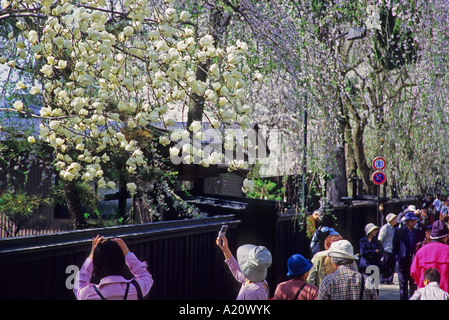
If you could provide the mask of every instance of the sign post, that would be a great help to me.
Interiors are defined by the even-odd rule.
[[[380,186],[386,182],[386,176],[384,172],[381,170],[384,170],[386,166],[386,162],[384,158],[380,157],[377,157],[373,159],[372,164],[373,168],[376,170],[372,175],[372,180],[375,185],[377,185],[377,219],[379,228],[382,223],[380,219],[379,213],[380,197]]]

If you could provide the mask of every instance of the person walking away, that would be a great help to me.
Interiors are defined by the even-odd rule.
[[[320,222],[322,215],[320,211],[319,210],[315,210],[311,215],[307,217],[306,223],[307,227],[306,230],[307,234],[307,238],[311,239],[312,238],[314,233],[315,233],[317,224]]]
[[[287,275],[290,279],[277,285],[273,299],[274,300],[316,300],[318,293],[318,287],[307,283],[307,279],[309,271],[313,266],[311,262],[303,257],[301,254],[294,254],[288,259],[287,264],[288,271]]]
[[[382,245],[383,249],[383,254],[381,262],[381,277],[380,282],[384,284],[392,284],[393,282],[396,261],[394,257],[393,250],[393,241],[394,231],[396,227],[397,223],[397,217],[394,213],[389,213],[386,217],[387,223],[383,225],[380,229],[379,233],[378,238]]]
[[[104,237],[97,235],[92,241],[91,252],[78,273],[75,283],[74,290],[74,294],[78,300],[132,300],[143,299],[149,292],[154,282],[151,275],[147,269],[147,263],[139,260],[128,248],[124,241],[118,237],[111,240],[104,240]],[[134,276],[134,278],[130,280],[125,279],[124,272],[126,265]],[[98,285],[90,282],[93,273],[101,280]]]
[[[322,217],[321,224],[314,234],[310,244],[311,254],[314,255],[318,252],[324,250],[324,242],[327,237],[331,235],[336,235],[340,234],[335,230],[335,221],[334,217],[330,214],[326,214]]]
[[[414,258],[411,265],[410,272],[411,275],[417,284],[419,288],[424,287],[424,279],[425,281],[424,272],[430,268],[434,268],[438,270],[441,276],[440,288],[449,293],[449,247],[447,244],[449,237],[449,231],[447,225],[438,219],[432,226],[430,238],[432,241],[419,249]]]
[[[311,246],[310,246],[312,239],[321,220],[322,216],[322,214],[320,210],[315,210],[312,214],[307,217],[306,222],[306,242],[307,250],[309,250],[303,254],[307,257],[310,257],[312,253],[311,250]]]
[[[327,237],[324,243],[325,250],[319,252],[314,255],[311,261],[313,265],[312,269],[310,270],[308,275],[307,282],[318,287],[319,287],[322,279],[327,275],[335,271],[336,269],[335,265],[332,263],[331,258],[328,257],[328,249],[332,243],[339,240],[343,240],[343,237],[340,235],[332,235]],[[358,270],[356,264],[354,263],[355,270]]]
[[[449,300],[449,293],[441,289],[439,285],[441,280],[440,274],[437,269],[433,268],[428,268],[424,273],[424,287],[419,289],[415,291],[410,300]]]
[[[318,295],[318,300],[377,300],[378,298],[376,288],[367,276],[357,271],[353,271],[352,264],[359,258],[353,254],[353,247],[349,241],[345,240],[340,240],[331,244],[331,245],[328,251],[328,255],[336,266],[336,271],[324,277],[320,285]]]
[[[379,231],[379,227],[373,224],[374,223],[370,223],[365,226],[365,232],[366,236],[359,240],[360,254],[360,271],[364,273],[367,267],[371,265],[374,265],[380,268],[381,258],[383,254],[383,248],[381,242],[377,239],[377,235]]]
[[[242,285],[237,297],[237,300],[269,300],[269,289],[268,284],[265,279],[267,274],[267,270],[272,262],[272,256],[268,249],[263,246],[257,246],[250,244],[241,245],[237,250],[237,260],[232,254],[229,248],[226,236],[222,236],[215,241],[222,251],[225,257],[225,261],[234,277]]]
[[[409,296],[416,287],[410,275],[410,267],[412,263],[416,248],[417,243],[423,240],[423,235],[415,226],[418,218],[415,216],[414,212],[410,211],[405,214],[404,221],[405,225],[395,230],[393,238],[393,253],[395,256],[400,289],[400,300],[408,300]]]

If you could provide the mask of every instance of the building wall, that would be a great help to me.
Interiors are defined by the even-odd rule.
[[[240,197],[244,196],[242,189],[241,190],[243,183],[244,177],[240,176],[235,173],[224,173],[226,174],[221,174],[217,177],[213,177],[205,178],[204,185],[204,194],[215,194],[219,195]]]

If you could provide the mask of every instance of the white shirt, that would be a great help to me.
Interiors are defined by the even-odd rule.
[[[440,288],[438,283],[436,282],[429,282],[428,285],[415,291],[410,300],[449,300],[449,293]]]
[[[385,252],[392,253],[393,247],[393,243],[394,229],[395,229],[390,223],[386,223],[388,224],[383,225],[380,230],[379,233],[378,238],[381,242]]]

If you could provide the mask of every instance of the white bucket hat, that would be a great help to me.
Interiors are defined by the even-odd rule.
[[[415,212],[416,210],[416,206],[414,205],[410,205],[404,210],[404,214],[408,212]]]
[[[365,228],[365,234],[367,235],[371,232],[376,229],[378,229],[378,228],[375,224],[371,223],[370,223],[366,225]]]
[[[271,265],[272,261],[272,257],[270,251],[263,246],[257,246],[250,244],[240,246],[237,250],[237,260],[241,271],[245,276],[248,279],[253,282],[262,282],[266,278],[267,274],[267,268]]]
[[[392,213],[391,213],[386,216],[386,221],[388,222],[390,222],[396,217],[398,216]]]
[[[343,258],[347,259],[358,260],[358,258],[355,254],[354,256],[353,247],[351,244],[348,240],[338,240],[340,241],[333,242],[328,250],[328,256],[332,258]]]

